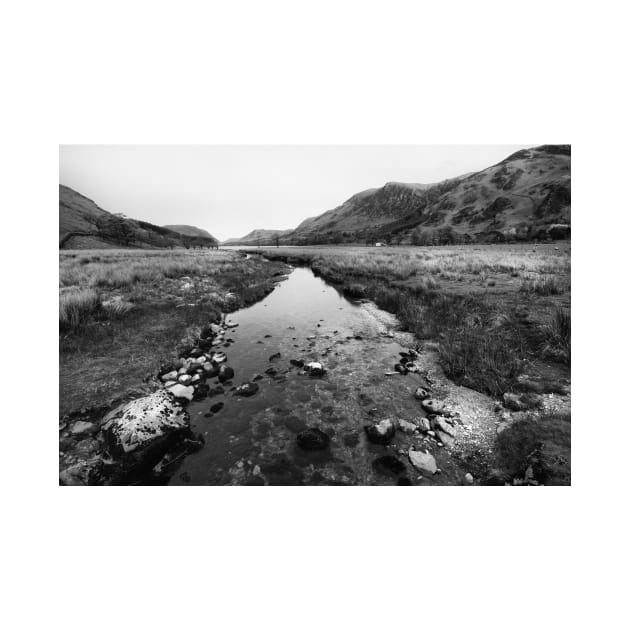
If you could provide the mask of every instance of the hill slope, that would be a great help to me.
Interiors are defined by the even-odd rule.
[[[276,238],[280,238],[288,235],[294,231],[292,230],[254,229],[244,237],[228,239],[220,244],[225,245],[264,245],[275,244]]]
[[[147,222],[134,220],[108,212],[99,207],[95,202],[66,186],[59,185],[59,248],[71,249],[113,248],[122,247],[145,248],[192,247],[198,246],[209,247],[216,246],[216,239],[203,236],[188,236]]]
[[[170,230],[186,236],[209,238],[215,240],[216,240],[209,232],[203,229],[194,226],[186,225],[165,225],[161,227],[163,227]]]
[[[281,239],[283,243],[299,244],[333,242],[350,242],[364,239],[391,240],[398,242],[449,242],[471,240],[492,240],[510,238],[541,238],[566,236],[570,231],[570,162],[570,145],[544,145],[532,149],[522,150],[485,170],[429,185],[390,182],[381,188],[367,190],[355,195],[339,206],[316,217],[305,220],[292,232]]]

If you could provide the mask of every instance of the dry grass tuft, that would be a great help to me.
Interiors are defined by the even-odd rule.
[[[60,330],[66,330],[80,327],[101,309],[101,303],[99,295],[94,289],[77,289],[64,292],[59,296],[59,320]]]

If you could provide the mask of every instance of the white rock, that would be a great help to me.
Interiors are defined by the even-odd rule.
[[[202,378],[198,375],[200,374],[195,374],[192,378],[191,383],[196,383],[200,381],[201,379]]]
[[[409,450],[408,456],[413,466],[420,470],[428,472],[433,474],[437,471],[437,467],[435,459],[431,454],[427,452]]]
[[[434,421],[434,428],[455,438],[455,430],[443,417],[437,416]]]
[[[192,381],[192,377],[187,374],[183,374],[179,376],[178,381],[183,385],[187,385]]]
[[[163,382],[171,381],[176,379],[178,375],[178,371],[174,370],[160,376]]]
[[[184,398],[190,401],[192,401],[194,390],[193,386],[185,386],[181,384],[177,384],[167,389],[177,398]]]
[[[417,419],[418,428],[423,432],[428,432],[432,429],[431,428],[429,420],[425,417],[422,417]]]
[[[416,425],[412,423],[405,420],[399,420],[398,423],[400,430],[401,430],[406,433],[410,434],[415,432],[416,430]]]
[[[211,360],[215,363],[221,363],[227,361],[227,357],[224,352],[217,352],[212,355],[212,359]]]
[[[474,482],[474,479],[471,473],[466,473],[465,477],[464,478],[466,482],[466,483],[471,484]]]
[[[113,442],[115,448],[128,453],[148,445],[163,435],[174,431],[190,429],[189,415],[173,398],[166,390],[160,390],[154,393],[122,405],[111,411],[103,420],[103,429]],[[182,387],[180,384],[174,387]]]
[[[167,388],[171,387],[172,386],[177,384],[177,381],[173,380],[171,380],[164,383],[164,387]]]

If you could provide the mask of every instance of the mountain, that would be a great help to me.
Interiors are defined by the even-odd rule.
[[[423,243],[566,237],[570,233],[571,177],[570,173],[571,157],[570,145],[544,145],[535,148],[518,151],[497,164],[482,171],[427,185],[390,182],[380,188],[370,189],[356,194],[339,206],[320,215],[303,221],[294,231],[281,237],[283,244],[306,244],[352,242],[366,240]]]
[[[218,244],[215,239],[202,230],[203,235],[186,235],[180,232],[141,221],[127,218],[123,213],[113,214],[99,207],[95,202],[66,186],[59,185],[59,248],[70,249],[116,248],[124,247],[143,248],[202,247],[214,247]]]
[[[186,236],[209,238],[217,241],[209,232],[203,229],[194,226],[186,225],[164,225],[163,227],[170,230]]]
[[[285,237],[294,231],[292,230],[255,229],[243,237],[229,239],[221,243],[223,245],[263,245],[276,244],[276,238]]]

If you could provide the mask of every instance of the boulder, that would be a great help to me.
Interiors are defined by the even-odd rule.
[[[229,380],[234,377],[234,370],[230,367],[226,365],[221,365],[218,375],[219,381],[223,383]]]
[[[473,475],[470,473],[466,473],[466,474],[464,477],[465,482],[469,484],[473,484],[474,480]]]
[[[300,368],[304,367],[304,361],[302,360],[291,359],[290,362],[293,366]]]
[[[176,370],[172,370],[172,371],[166,373],[162,375],[161,375],[160,379],[164,382],[175,380],[176,380],[178,376],[178,372]]]
[[[318,450],[323,450],[327,448],[330,442],[329,436],[318,428],[308,428],[297,435],[297,443],[300,448],[311,451]]]
[[[432,428],[437,431],[440,431],[449,435],[455,438],[455,431],[453,427],[443,418],[439,416],[434,417],[432,423]]]
[[[421,432],[425,432],[425,433],[431,430],[431,427],[430,422],[427,417],[422,417],[417,419],[417,424],[418,428]]]
[[[421,404],[423,408],[427,413],[432,414],[437,414],[442,415],[444,412],[444,404],[434,399],[426,399],[422,400]]]
[[[410,422],[402,419],[398,421],[398,428],[405,433],[410,434],[414,433],[417,429],[416,425]]]
[[[180,384],[184,385],[188,385],[190,384],[192,380],[192,376],[188,374],[184,374],[179,376],[178,380]]]
[[[193,396],[193,400],[198,401],[203,399],[207,397],[209,393],[210,389],[209,385],[205,383],[199,383],[195,388]]]
[[[157,454],[161,457],[176,438],[190,434],[190,422],[188,414],[175,399],[175,395],[164,390],[160,390],[154,393],[122,405],[108,413],[103,420],[103,430],[110,452],[114,456],[125,456],[131,453],[139,453],[138,463],[150,454],[151,458]],[[177,384],[173,389],[180,387],[189,390],[191,398],[193,387],[187,388]]]
[[[194,393],[194,388],[191,386],[186,386],[179,383],[165,390],[169,392],[176,398],[187,399],[185,400],[192,401]]]
[[[252,382],[248,382],[236,388],[233,395],[238,396],[248,397],[252,396],[258,392],[259,388],[258,384]]]
[[[452,446],[454,443],[454,438],[450,435],[440,430],[435,431],[437,439],[443,444],[447,446]]]
[[[368,425],[364,427],[368,440],[373,443],[380,444],[388,444],[393,438],[395,434],[396,428],[391,419],[385,419],[373,425]]]
[[[310,375],[308,376],[317,377],[322,377],[325,373],[325,369],[320,362],[310,362],[304,366],[305,371]]]
[[[204,373],[207,378],[212,378],[218,375],[220,370],[219,366],[209,361],[204,363],[202,367]]]
[[[417,451],[409,450],[408,455],[409,459],[413,466],[419,470],[433,474],[437,471],[437,465],[435,459],[432,454],[419,450]]]
[[[394,366],[394,370],[399,373],[403,375],[405,375],[409,372],[408,371],[404,365],[403,367],[403,365],[399,363]]]
[[[430,397],[430,393],[425,389],[421,387],[419,387],[415,390],[414,395],[414,397],[419,400],[421,400],[421,401]]]
[[[211,361],[216,364],[223,363],[227,361],[227,357],[225,353],[223,352],[215,352],[211,357]]]
[[[269,357],[269,361],[272,362],[280,359],[281,357],[281,352],[280,354],[279,352],[274,354]]]

